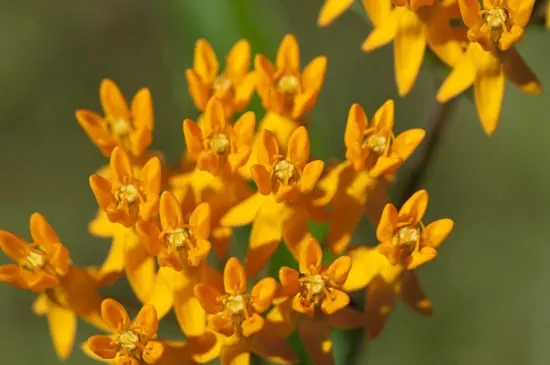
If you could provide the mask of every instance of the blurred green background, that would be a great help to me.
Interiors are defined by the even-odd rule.
[[[103,76],[114,79],[129,98],[140,87],[152,88],[156,119],[154,147],[163,149],[173,162],[184,149],[181,122],[185,118],[198,116],[188,95],[184,72],[192,63],[193,46],[198,37],[206,37],[222,57],[240,37],[250,39],[254,51],[273,58],[283,34],[293,32],[301,45],[303,64],[321,53],[328,57],[328,76],[317,106],[311,114],[314,153],[323,158],[342,157],[343,149],[343,133],[348,107],[354,102],[362,103],[370,117],[387,98],[396,98],[391,45],[368,55],[359,48],[370,27],[358,15],[348,12],[327,29],[319,29],[315,23],[322,1],[194,0],[105,0],[87,1],[1,0],[0,25],[0,159],[3,173],[0,182],[0,227],[28,237],[28,219],[33,210],[45,214],[71,251],[75,263],[82,265],[98,264],[104,256],[109,244],[87,235],[87,225],[97,208],[87,183],[89,174],[106,162],[75,121],[74,112],[78,107],[100,111],[98,88]],[[550,232],[550,168],[550,108],[549,94],[538,97],[525,96],[508,83],[499,129],[491,139],[483,134],[472,103],[466,97],[459,100],[422,186],[430,192],[428,219],[451,216],[457,224],[436,261],[418,270],[426,291],[434,302],[435,312],[433,318],[421,318],[399,303],[381,337],[368,345],[367,356],[356,362],[380,365],[397,364],[547,364],[550,360],[550,313],[547,307],[550,297]],[[0,364],[58,364],[44,318],[35,317],[29,308],[35,296],[4,285],[0,286]],[[421,125],[433,102],[437,85],[432,72],[427,65],[410,96],[396,101],[396,125],[398,130]],[[550,31],[540,28],[529,30],[518,48],[545,85],[549,85]],[[93,364],[76,347],[70,364]],[[82,341],[95,330],[81,324],[77,341]]]

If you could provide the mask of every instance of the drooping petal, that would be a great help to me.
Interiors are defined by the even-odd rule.
[[[237,205],[231,209],[224,215],[220,221],[222,225],[231,227],[242,226],[251,223],[255,218],[259,210],[263,204],[266,199],[265,195],[259,194],[254,194]]]
[[[505,55],[503,60],[504,72],[507,78],[524,92],[530,94],[538,95],[538,94],[542,93],[542,87],[541,83],[535,74],[525,62],[519,53],[516,48],[511,48]]]
[[[348,252],[352,260],[352,264],[351,269],[343,286],[343,289],[347,291],[355,291],[366,287],[370,282],[382,269],[384,267],[388,265],[386,257],[381,254],[379,250],[375,248],[362,246],[353,249]]]
[[[488,135],[492,135],[496,129],[500,116],[504,93],[505,81],[505,77],[503,67],[499,59],[490,52],[486,51],[480,49],[477,53],[478,68],[478,72],[474,81],[474,93],[476,105],[482,126]]]
[[[401,279],[401,294],[403,299],[412,309],[421,314],[426,315],[432,315],[432,303],[430,299],[425,295],[420,285],[419,279],[414,271],[407,270],[402,274]]]
[[[472,54],[472,47],[481,47],[474,43],[470,43],[469,49],[460,60],[457,61],[456,65],[440,87],[436,95],[436,100],[442,103],[447,102],[467,89],[474,83],[477,71],[476,66],[471,56]]]
[[[77,316],[69,309],[54,305],[50,305],[47,315],[50,333],[57,355],[64,360],[70,356],[73,347],[76,334],[77,324]]]
[[[174,305],[173,307],[180,327],[185,334],[185,335],[190,337],[201,336],[206,331],[206,308],[202,305],[205,298],[199,299],[194,294],[194,286],[192,281],[179,288],[174,294]],[[210,296],[215,293],[208,293]],[[214,302],[208,305],[215,305]]]
[[[365,312],[367,324],[367,336],[372,339],[378,336],[385,324],[394,305],[397,295],[394,283],[388,283],[380,276],[376,276],[370,283],[366,290],[365,303]]]

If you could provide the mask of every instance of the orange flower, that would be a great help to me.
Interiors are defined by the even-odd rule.
[[[286,159],[281,155],[279,149],[279,145],[274,134],[266,129],[260,132],[260,138],[257,151],[258,163],[252,166],[252,176],[258,187],[260,194],[267,195],[273,193],[277,202],[287,201],[291,202],[296,200],[302,194],[307,194],[312,191],[320,176],[324,167],[324,162],[320,160],[316,160],[309,162],[310,147],[308,134],[306,128],[302,126],[294,131],[291,135],[288,144],[288,149]]]
[[[87,342],[89,349],[95,354],[101,358],[107,360],[114,360],[115,365],[138,365],[144,362],[147,364],[154,364],[160,359],[163,353],[163,346],[161,342],[155,341],[158,328],[158,323],[157,314],[154,307],[150,305],[143,306],[132,324],[125,308],[119,303],[112,299],[106,299],[102,302],[101,309],[102,317],[114,333],[114,336],[97,335],[90,337]]]
[[[99,175],[92,175],[89,180],[90,185],[99,206],[107,215],[110,221],[118,222],[127,227],[132,227],[138,218],[148,220],[157,212],[159,200],[158,196],[161,188],[161,161],[156,157],[151,158],[142,168],[139,179],[135,178],[129,157],[122,148],[117,147],[112,151],[110,162],[111,182]]]
[[[213,98],[207,103],[205,114],[200,124],[186,118],[183,123],[183,131],[188,152],[191,158],[197,161],[198,169],[210,171],[214,176],[226,171],[233,173],[246,162],[250,154],[250,147],[254,136],[255,122],[254,112],[246,112],[232,125],[228,123],[224,113],[223,106],[219,99]]]
[[[0,247],[4,253],[18,264],[0,265],[0,280],[16,287],[31,290],[39,293],[59,285],[60,279],[68,273],[70,264],[69,253],[65,246],[61,243],[59,238],[44,216],[38,213],[32,213],[30,220],[30,232],[34,243],[28,243],[21,238],[7,231],[0,231]]]
[[[426,132],[422,129],[411,129],[400,133],[397,137],[393,134],[394,118],[394,100],[388,100],[375,114],[371,123],[367,126],[367,117],[361,106],[357,104],[352,105],[349,112],[344,138],[346,147],[346,157],[353,165],[356,171],[367,169],[371,177],[394,173],[413,152],[423,140]]]
[[[166,191],[161,194],[159,214],[162,231],[154,222],[139,221],[136,226],[139,233],[144,239],[144,244],[152,255],[158,257],[159,266],[168,266],[177,271],[183,270],[187,267],[196,267],[205,260],[212,246],[208,240],[210,232],[210,206],[206,203],[202,203],[197,206],[190,215],[188,223],[184,223],[184,216],[179,202],[172,193]]]
[[[343,308],[349,304],[349,295],[340,289],[346,281],[351,268],[352,262],[350,256],[342,256],[338,258],[331,264],[327,267],[322,267],[322,259],[323,253],[319,243],[312,238],[302,244],[300,248],[299,261],[299,270],[303,277],[295,270],[287,267],[282,267],[279,272],[279,276],[283,290],[286,295],[293,296],[292,303],[292,308],[296,311],[309,316],[313,316],[318,308],[326,315],[330,315]]]
[[[221,100],[226,117],[231,117],[233,113],[242,111],[248,104],[255,87],[255,79],[253,71],[249,73],[251,52],[248,40],[240,40],[234,45],[226,59],[226,66],[223,73],[218,74],[219,64],[211,45],[204,39],[199,39],[195,47],[193,68],[185,70],[190,93],[196,106],[199,110],[204,111],[210,98],[214,96]]]
[[[103,79],[100,86],[100,99],[105,116],[103,117],[89,110],[77,110],[76,118],[89,137],[99,148],[102,153],[108,157],[117,145],[123,148],[134,157],[140,157],[152,141],[152,132],[154,124],[152,101],[149,89],[145,88],[139,90],[134,97],[130,108],[121,92],[115,83],[109,79]]]
[[[428,193],[424,190],[419,190],[406,201],[398,212],[395,206],[389,203],[384,208],[376,233],[377,237],[380,242],[379,249],[388,259],[392,265],[403,265],[408,269],[413,269],[434,259],[437,255],[437,249],[452,230],[454,224],[451,219],[439,219],[425,226],[421,222],[426,210],[428,202]]]
[[[256,55],[254,63],[257,77],[257,89],[265,108],[278,114],[288,115],[293,119],[298,119],[306,112],[312,109],[315,104],[324,81],[327,64],[326,56],[319,56],[312,60],[304,69],[303,73],[300,73],[300,57],[299,46],[295,37],[291,34],[287,34],[281,42],[276,58],[276,70],[270,61],[263,55]]]
[[[498,49],[502,51],[506,51],[514,44],[518,42],[522,39],[524,33],[524,29],[527,25],[532,11],[535,0],[487,0],[483,1],[484,7],[482,11],[479,1],[475,0],[458,0],[460,9],[464,22],[469,28],[467,35],[471,42],[479,42],[485,50],[490,51]]]
[[[264,324],[264,319],[259,315],[270,307],[278,285],[275,280],[269,277],[261,280],[253,287],[250,294],[246,294],[247,280],[244,268],[237,258],[232,257],[227,261],[224,271],[224,287],[225,293],[221,293],[214,287],[206,283],[197,284],[194,289],[195,293],[205,311],[210,314],[208,318],[209,327],[225,336],[248,337],[260,331]]]

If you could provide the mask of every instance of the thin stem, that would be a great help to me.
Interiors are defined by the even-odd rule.
[[[398,202],[399,207],[418,189],[424,178],[434,156],[434,152],[438,149],[444,129],[447,124],[448,119],[456,102],[457,98],[454,98],[446,103],[442,104],[434,100],[434,104],[427,116],[424,126],[426,133],[424,140],[417,151],[409,161],[413,164],[408,179],[405,184]]]

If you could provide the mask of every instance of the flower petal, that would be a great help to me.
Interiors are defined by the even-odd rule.
[[[328,25],[335,19],[348,9],[352,4],[355,0],[325,0],[317,21],[318,26],[322,27]]]
[[[244,268],[240,262],[236,257],[231,257],[227,262],[224,269],[224,288],[226,293],[234,295],[245,293],[247,284],[247,280]]]
[[[183,228],[183,215],[181,207],[177,199],[172,193],[168,191],[164,191],[161,196],[160,200],[160,204],[159,213],[160,217],[161,225],[164,231],[172,231],[178,228]]]
[[[292,296],[297,295],[300,289],[299,273],[295,270],[291,268],[287,267],[281,267],[279,270],[279,279],[281,283],[283,295],[286,296]]]
[[[334,262],[330,264],[326,271],[326,275],[330,277],[333,282],[339,287],[343,285],[346,281],[351,269],[352,265],[352,260],[350,256],[342,256],[337,258]]]
[[[116,357],[118,350],[118,346],[116,342],[111,337],[102,335],[96,335],[89,338],[86,344],[89,349],[96,355],[103,359],[113,359]]]
[[[279,47],[276,57],[276,65],[277,69],[289,73],[295,73],[299,72],[300,68],[300,52],[298,43],[295,37],[291,34],[287,34],[283,39]]]
[[[194,63],[193,68],[196,73],[201,77],[202,81],[208,83],[212,82],[216,76],[218,72],[219,65],[216,56],[212,47],[207,40],[200,38],[196,43],[194,53]]]
[[[409,219],[411,220],[410,224],[417,224],[423,217],[427,208],[428,204],[428,194],[426,190],[419,190],[412,195],[402,206],[399,211],[399,219]]]
[[[77,318],[75,314],[72,310],[55,305],[51,305],[47,313],[47,317],[50,334],[57,355],[63,360],[67,359],[72,352],[77,328]]]
[[[305,166],[309,159],[310,149],[310,143],[308,134],[307,130],[304,126],[300,126],[292,133],[290,137],[288,142],[288,146],[287,159],[293,163],[297,168],[301,169]]]
[[[252,305],[258,313],[262,313],[268,309],[271,305],[277,288],[277,284],[275,280],[271,277],[267,277],[262,279],[257,283],[254,286],[251,291]]]
[[[118,118],[123,119],[127,119],[130,117],[127,103],[124,97],[115,82],[109,79],[103,79],[100,85],[100,98],[101,104],[106,116],[114,119]]]
[[[208,239],[210,234],[211,222],[211,211],[210,206],[207,202],[203,202],[196,207],[193,211],[189,219],[189,224],[192,228],[195,235],[204,240]]]
[[[326,315],[330,315],[346,307],[349,303],[350,299],[348,294],[340,290],[332,290],[330,298],[325,298],[321,304],[321,311]]]
[[[101,304],[101,314],[103,319],[110,328],[115,331],[120,332],[127,330],[131,324],[130,319],[126,310],[120,303],[113,299],[107,297]]]
[[[379,222],[377,227],[376,234],[377,239],[381,242],[388,240],[392,240],[393,234],[398,222],[398,213],[394,205],[388,202],[384,208]]]
[[[156,310],[154,306],[150,304],[145,304],[138,313],[134,321],[133,326],[138,328],[142,330],[147,336],[152,337],[156,335],[158,330],[158,319]]]
[[[302,274],[308,274],[312,272],[316,272],[321,266],[322,258],[323,254],[319,243],[314,239],[312,238],[305,242],[304,242],[300,248],[299,255],[299,269]]]
[[[435,221],[434,221],[427,225],[423,232],[422,241],[422,245],[428,246],[437,249],[446,238],[452,230],[454,225],[453,220],[449,219],[440,219]]]
[[[142,356],[145,363],[150,364],[154,364],[160,360],[162,356],[164,351],[164,347],[162,343],[158,341],[148,341],[143,351]]]

